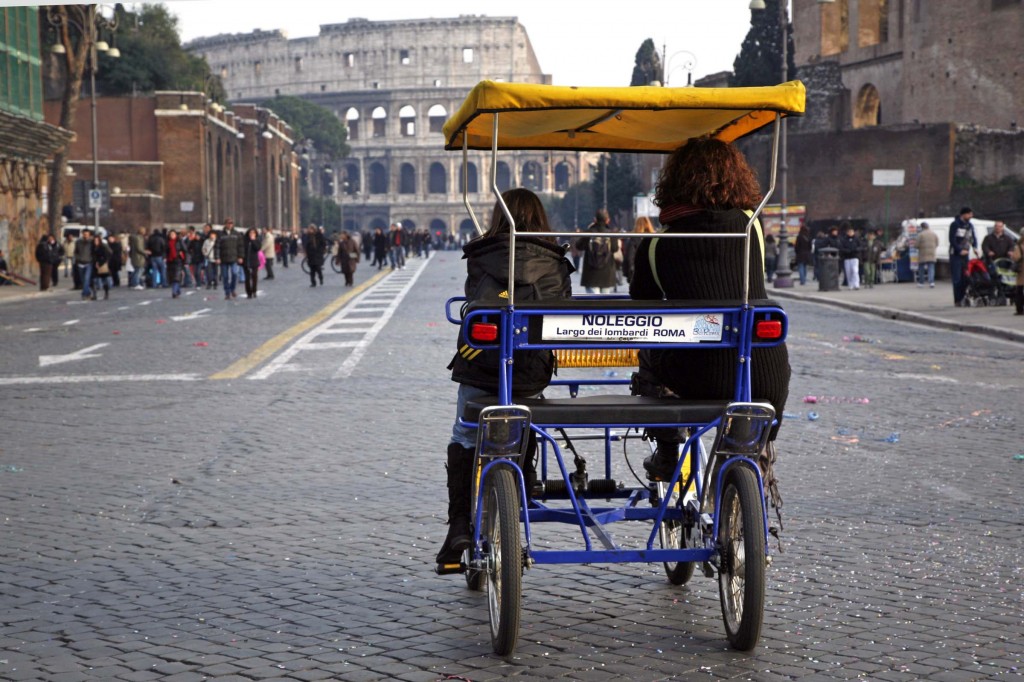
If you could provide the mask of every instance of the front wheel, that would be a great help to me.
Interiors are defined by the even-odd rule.
[[[491,468],[484,498],[483,538],[485,545],[485,564],[492,647],[496,655],[505,656],[513,652],[517,642],[521,613],[522,575],[522,552],[519,531],[519,497],[514,472],[506,466]]]
[[[333,271],[338,274],[342,274],[341,257],[339,256],[335,256],[331,258],[331,266]]]
[[[310,269],[309,264],[307,258],[303,258],[301,262],[301,267],[302,271],[306,274],[310,274]]]
[[[764,502],[759,489],[755,472],[742,465],[730,468],[725,479],[719,511],[718,545],[720,553],[719,588],[721,606],[728,640],[733,648],[744,651],[752,650],[757,645],[763,620],[766,564],[764,521]]]
[[[662,548],[667,549],[682,549],[686,548],[685,539],[685,529],[682,521],[663,521],[659,536]],[[691,578],[694,572],[695,562],[664,562],[663,566],[670,583],[678,586],[685,585]]]

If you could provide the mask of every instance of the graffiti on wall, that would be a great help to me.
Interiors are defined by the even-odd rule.
[[[39,197],[6,193],[0,195],[0,249],[5,255],[10,269],[15,273],[31,278],[38,277],[38,265],[34,259],[35,247],[41,237],[47,230],[47,222],[41,211],[41,203]]]

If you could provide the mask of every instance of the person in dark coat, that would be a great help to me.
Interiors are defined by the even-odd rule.
[[[466,342],[460,329],[455,356],[449,366],[452,380],[459,384],[455,421],[447,451],[448,533],[436,558],[440,566],[459,564],[462,553],[471,546],[470,498],[477,429],[461,427],[459,421],[467,401],[498,392],[499,351],[466,352]],[[528,190],[520,188],[503,192],[502,197],[515,221],[517,233],[515,248],[515,300],[557,300],[571,298],[570,275],[573,269],[562,248],[552,238],[530,235],[517,236],[519,232],[543,233],[551,231],[544,210],[536,195]],[[481,301],[501,305],[507,301],[509,265],[509,225],[499,203],[495,204],[489,230],[479,238],[470,242],[463,248],[467,269],[467,277],[464,288],[467,302]],[[550,382],[554,365],[553,355],[550,350],[516,351],[513,359],[512,392],[515,397],[528,397],[540,393]]]
[[[110,266],[111,252],[109,247],[100,235],[93,235],[92,250],[92,286],[91,297],[95,301],[99,290],[102,286],[105,301],[109,298],[109,292],[112,283]]]
[[[304,250],[306,254],[306,258],[310,272],[311,287],[315,287],[318,279],[320,285],[323,286],[323,268],[327,247],[326,240],[322,232],[318,229],[316,225],[311,224],[308,229],[303,241]]]
[[[615,238],[592,236],[587,236],[576,239],[575,246],[583,254],[583,266],[581,276],[581,285],[585,287],[587,293],[614,293],[617,282],[617,266],[615,254],[619,249],[619,240]],[[601,208],[596,211],[594,222],[587,227],[587,232],[597,234],[611,231],[609,215],[606,209]]]
[[[113,287],[120,287],[120,272],[124,265],[124,250],[119,236],[111,234],[107,239],[107,245],[111,252],[110,268]]]
[[[349,232],[344,231],[339,241],[339,245],[337,257],[340,259],[340,264],[342,272],[345,278],[345,286],[352,286],[354,282],[354,276],[360,257],[360,252],[359,245]]]
[[[794,248],[800,284],[805,286],[807,277],[807,265],[813,266],[812,243],[808,227],[803,225],[800,229],[796,239]]]
[[[53,269],[55,253],[50,244],[51,235],[43,235],[40,239],[35,250],[35,256],[39,265],[40,273],[39,287],[41,291],[45,291],[51,287]],[[8,283],[5,279],[2,283]]]
[[[245,275],[245,286],[247,299],[257,298],[257,291],[259,264],[259,255],[262,249],[262,240],[255,228],[249,228],[244,236],[242,244],[242,265]]]
[[[660,220],[669,233],[742,233],[746,229],[748,213],[759,204],[761,197],[755,174],[741,153],[728,143],[708,138],[696,138],[672,153],[663,167],[656,189],[655,202],[661,209]],[[642,300],[672,299],[701,301],[738,300],[743,297],[743,239],[644,239],[638,250],[630,293],[632,298]],[[697,349],[645,349],[640,351],[638,383],[654,388],[641,394],[670,395],[685,399],[733,399],[738,360],[735,349]],[[767,400],[773,405],[780,424],[789,392],[790,368],[786,345],[752,349],[751,390],[753,400]],[[667,480],[675,469],[681,435],[676,428],[648,430],[657,442],[657,452],[643,462],[650,478]],[[749,299],[766,299],[760,229],[756,229],[749,240]],[[773,501],[777,495],[770,463],[774,456],[773,444],[762,458],[766,486],[772,487]],[[773,441],[779,429],[775,426],[768,437]]]
[[[379,270],[382,269],[386,261],[386,257],[390,243],[388,237],[383,232],[382,228],[376,228],[372,239],[374,254],[374,259],[370,266],[377,265]]]

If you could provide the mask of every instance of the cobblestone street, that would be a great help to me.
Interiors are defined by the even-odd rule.
[[[282,270],[257,302],[227,301],[198,294],[172,302],[168,293],[116,291],[111,301],[78,305],[72,292],[37,301],[4,304],[0,321],[0,434],[0,680],[438,680],[563,679],[586,680],[740,679],[996,680],[1018,678],[1024,669],[1024,528],[1022,435],[1024,368],[1018,343],[921,326],[788,299],[793,378],[777,468],[784,499],[784,552],[773,555],[761,644],[749,654],[727,648],[715,581],[698,576],[686,587],[672,587],[659,565],[539,566],[525,572],[520,647],[507,661],[491,654],[485,593],[467,591],[462,576],[435,576],[432,560],[445,534],[444,451],[454,413],[455,388],[445,368],[454,350],[455,329],[444,318],[444,300],[460,293],[465,270],[457,252],[440,252],[393,274],[361,269],[351,298],[331,272],[327,287],[311,289],[299,269]],[[537,541],[575,548],[579,534],[543,527],[534,530]],[[99,357],[44,366],[39,356],[65,356],[99,344]],[[632,441],[626,457],[638,471],[643,452]],[[632,478],[619,450],[615,478]],[[264,371],[294,349],[286,370]],[[350,340],[344,325],[364,331]],[[582,450],[599,462],[596,445]]]

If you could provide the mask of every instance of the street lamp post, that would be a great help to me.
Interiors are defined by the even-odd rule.
[[[780,135],[779,139],[780,163],[778,176],[780,191],[780,225],[777,261],[774,284],[774,288],[792,288],[793,284],[790,266],[787,219],[788,197],[788,141],[787,118],[783,117],[780,122]],[[786,82],[788,77],[788,21],[787,4],[789,0],[778,0],[780,22],[781,82]],[[752,10],[765,10],[766,6],[763,0],[751,0],[749,7]],[[818,5],[831,4],[835,0],[817,0]]]

